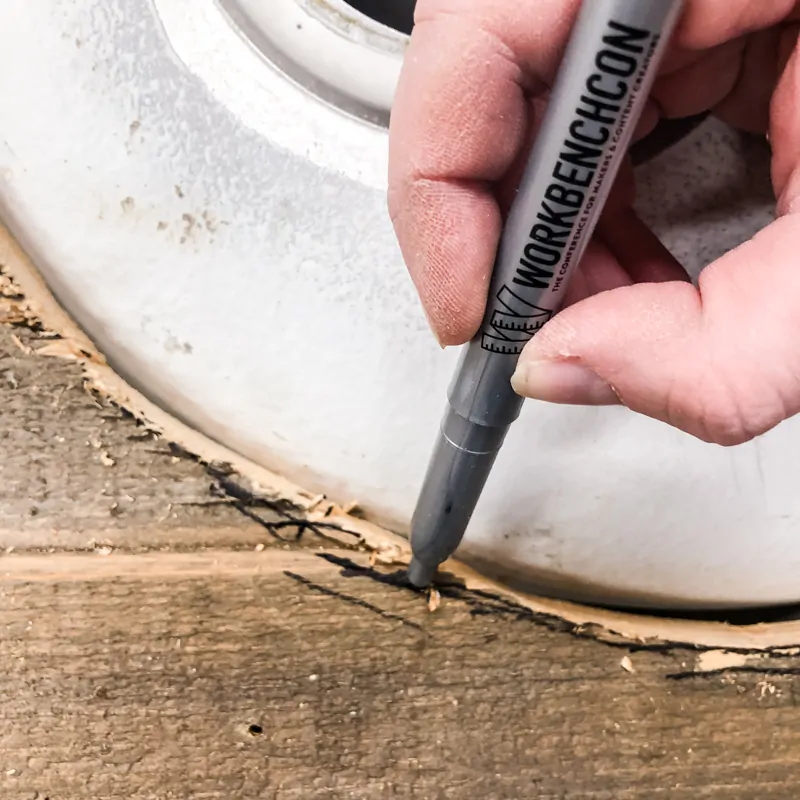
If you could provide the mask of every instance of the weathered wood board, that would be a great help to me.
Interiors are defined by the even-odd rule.
[[[424,598],[394,581],[390,568],[370,570],[365,552],[330,549],[324,538],[290,525],[280,510],[253,509],[266,525],[245,516],[202,465],[177,454],[111,405],[84,390],[79,365],[30,352],[46,342],[25,328],[0,327],[0,551],[0,778],[0,797],[10,800],[90,800],[399,798],[560,799],[626,800],[636,798],[794,800],[800,795],[800,661],[712,660],[705,654],[679,649],[631,651],[590,640],[497,599],[452,589],[433,613]]]

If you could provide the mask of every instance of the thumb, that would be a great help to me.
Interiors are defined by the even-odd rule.
[[[797,333],[800,316],[800,274],[793,255],[800,250],[800,218],[791,214],[779,219],[748,242],[724,256],[701,273],[698,287],[682,282],[631,285],[598,294],[560,312],[523,350],[512,384],[521,396],[557,403],[588,405],[623,404],[635,411],[670,424],[705,441],[728,445],[746,442],[800,411],[800,338]]]

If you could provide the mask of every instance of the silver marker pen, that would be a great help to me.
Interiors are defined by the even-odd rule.
[[[626,153],[660,63],[683,6],[683,0],[584,0],[523,178],[500,240],[484,320],[476,338],[467,346],[449,391],[449,404],[412,521],[411,542],[413,557],[407,573],[410,582],[419,588],[429,585],[439,565],[456,552],[511,423],[518,417],[523,401],[509,383],[523,347],[560,308],[572,272],[581,260]]]

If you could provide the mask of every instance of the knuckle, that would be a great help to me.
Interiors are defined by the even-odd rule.
[[[716,411],[699,420],[704,434],[700,438],[709,443],[725,447],[731,447],[746,443],[757,436],[761,432],[751,426],[735,412],[725,411]]]
[[[758,381],[750,381],[746,386],[739,380],[726,380],[716,375],[692,391],[693,400],[689,415],[694,421],[695,430],[690,431],[704,441],[725,447],[739,446],[770,430],[784,418],[783,404],[766,389],[757,385]]]

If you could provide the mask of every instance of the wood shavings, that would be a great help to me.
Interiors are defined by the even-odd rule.
[[[778,694],[779,696],[779,691],[775,684],[771,683],[767,680],[763,680],[757,684],[757,688],[760,690],[758,699],[763,700],[768,695],[772,696]]]
[[[112,543],[107,540],[103,540],[99,541],[92,539],[88,543],[88,548],[93,551],[96,555],[105,556],[110,555],[113,551]]]
[[[27,316],[14,306],[10,308],[2,311],[0,311],[0,323],[14,325],[24,325],[27,321]]]
[[[391,544],[384,544],[375,548],[370,555],[370,566],[375,566],[378,564],[390,566],[396,564],[406,564],[408,559],[404,557],[404,552],[399,546]]]
[[[323,494],[319,494],[309,499],[307,503],[303,506],[304,510],[310,512],[318,509],[318,506],[326,500],[326,496]]]
[[[634,666],[630,657],[626,656],[620,661],[620,667],[627,672],[632,674],[636,672]]]
[[[110,467],[114,466],[116,462],[104,448],[103,444],[99,439],[93,438],[87,439],[87,444],[96,450],[100,451],[98,454],[98,459],[103,466]]]
[[[430,613],[434,612],[440,607],[441,603],[441,596],[440,592],[436,589],[432,587],[429,591],[428,598],[428,609]]]
[[[55,409],[58,409],[60,402],[61,398],[66,390],[67,390],[67,386],[61,386],[55,394],[52,402],[51,407]]]
[[[96,394],[96,390],[88,381],[84,381],[83,388],[86,394],[94,405],[99,409],[103,410],[103,406],[98,400]]]
[[[0,323],[12,325],[25,325],[30,321],[29,317],[24,308],[14,302],[4,299],[0,304]]]
[[[4,272],[0,274],[0,296],[8,298],[20,297],[20,289],[16,282],[13,280],[9,274]]]
[[[751,658],[746,654],[725,651],[721,650],[712,650],[698,654],[695,668],[695,672],[701,673],[706,672],[715,672],[747,666]]]
[[[32,348],[22,342],[20,338],[14,334],[10,334],[10,338],[14,345],[25,355],[29,355],[33,352]]]
[[[72,361],[86,361],[86,356],[74,343],[67,339],[60,339],[35,349],[36,354],[49,357],[59,358]]]

